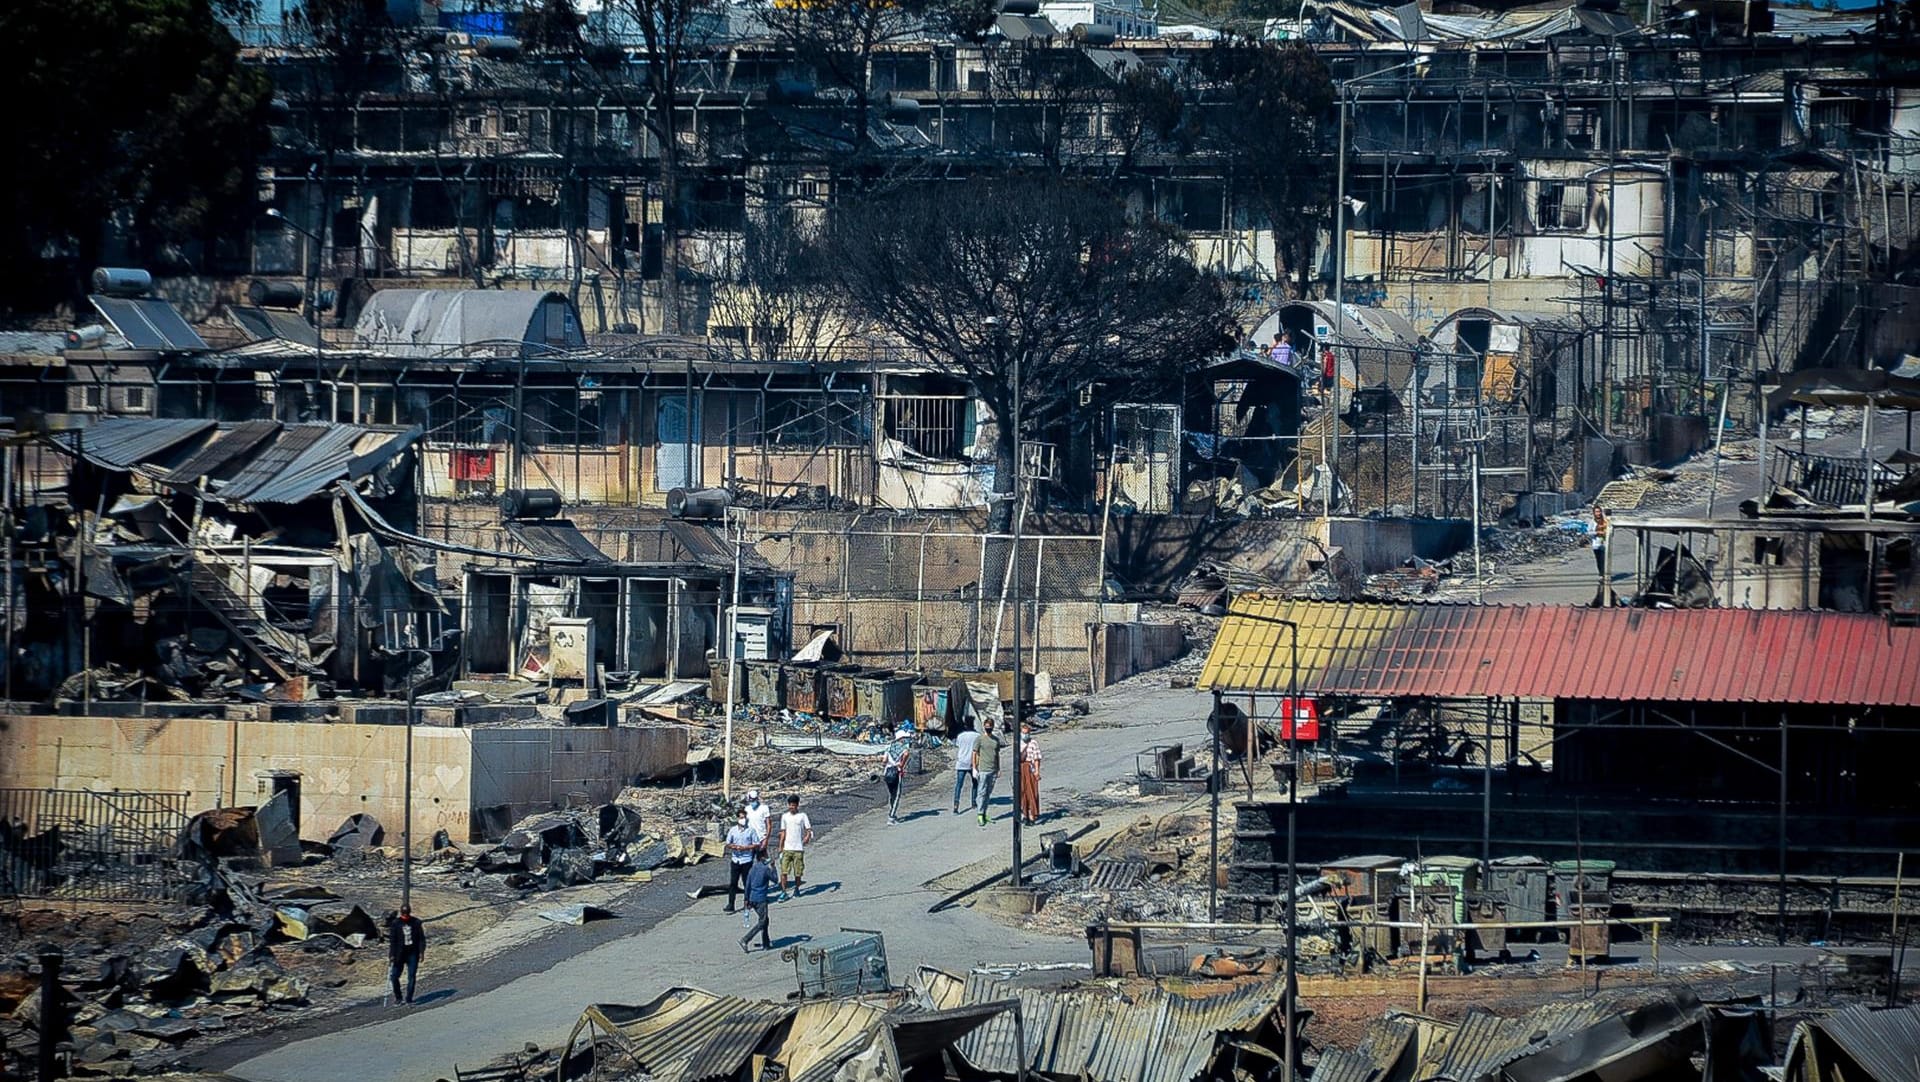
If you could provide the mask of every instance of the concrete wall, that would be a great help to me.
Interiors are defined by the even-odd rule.
[[[0,788],[185,791],[190,809],[257,804],[254,773],[263,770],[293,770],[301,774],[302,838],[323,841],[349,815],[365,812],[380,820],[395,845],[403,823],[405,726],[217,720],[0,715]],[[510,803],[520,814],[566,802],[569,794],[584,793],[594,802],[610,800],[629,782],[685,763],[689,733],[682,727],[456,729],[419,726],[413,730],[414,837],[424,846],[442,828],[458,841],[472,838],[472,809]]]
[[[471,798],[473,808],[511,805],[515,817],[556,805],[565,805],[574,794],[584,794],[587,801],[599,804],[613,799],[623,787],[639,779],[659,775],[686,763],[690,732],[683,726],[620,726],[619,728],[575,727],[488,728],[468,730],[473,748]]]
[[[254,772],[264,770],[295,770],[301,774],[302,838],[322,841],[349,815],[365,812],[377,817],[396,837],[402,823],[406,729],[402,726],[217,720],[0,715],[0,787],[186,792],[190,809],[256,804]],[[468,836],[472,775],[470,730],[417,727],[414,731],[414,834],[424,844],[439,828],[462,840]]]

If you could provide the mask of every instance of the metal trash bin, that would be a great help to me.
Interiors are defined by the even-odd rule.
[[[1415,866],[1408,881],[1416,887],[1445,887],[1451,892],[1452,904],[1448,909],[1435,911],[1450,913],[1452,923],[1463,923],[1466,916],[1466,895],[1479,889],[1479,862],[1472,858],[1457,856],[1438,856],[1424,859]]]
[[[785,949],[780,957],[794,962],[800,998],[836,997],[889,990],[890,985],[883,935],[880,931],[843,928],[837,933],[823,936]]]
[[[1565,919],[1583,922],[1568,928],[1568,957],[1570,963],[1582,958],[1590,960],[1605,958],[1610,954],[1610,905],[1575,905]]]
[[[1584,861],[1572,860],[1555,862],[1552,867],[1555,906],[1562,919],[1574,919],[1566,915],[1575,907],[1585,904],[1599,904],[1602,900],[1610,902],[1611,877],[1617,865],[1612,861],[1588,859]]]
[[[1504,900],[1508,919],[1517,922],[1540,922],[1548,919],[1548,901],[1550,866],[1544,861],[1534,857],[1520,856],[1494,860],[1489,864],[1485,885],[1485,894],[1500,896]]]

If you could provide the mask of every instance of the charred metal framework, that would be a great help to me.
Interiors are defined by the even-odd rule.
[[[171,859],[188,820],[187,793],[45,789],[0,789],[0,896],[81,901],[168,901],[192,879],[191,869]]]

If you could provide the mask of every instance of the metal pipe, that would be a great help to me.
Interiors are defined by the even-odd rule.
[[[1390,928],[1406,930],[1426,927],[1444,931],[1457,930],[1534,929],[1545,930],[1574,928],[1593,923],[1574,920],[1442,923],[1386,920],[1326,920],[1319,923],[1329,928]],[[1272,924],[1248,922],[1106,921],[1096,926],[1105,929],[1134,930],[1180,930],[1273,931]],[[1651,917],[1609,917],[1608,925],[1653,926],[1672,923],[1676,918],[1668,916]]]
[[[405,675],[407,684],[403,788],[403,838],[402,907],[410,909],[411,877],[413,851],[412,838],[413,750],[416,686],[413,670],[415,650],[412,643],[406,643],[406,654],[408,669]],[[409,615],[408,626],[410,632],[415,618]]]
[[[1778,882],[1777,887],[1777,942],[1783,945],[1787,938],[1787,847],[1788,755],[1788,736],[1787,713],[1783,709],[1780,714],[1778,783],[1777,834]]]
[[[46,950],[39,955],[41,974],[36,1076],[39,1082],[54,1082],[63,1075],[58,1069],[57,1049],[64,1036],[64,1003],[59,978],[63,957],[57,950]]]
[[[15,448],[0,446],[0,533],[4,533],[4,587],[4,603],[0,605],[0,617],[5,624],[4,639],[4,683],[5,696],[10,704],[14,694],[13,672],[14,666],[13,631],[15,597],[13,568],[14,560],[14,500],[13,493]]]
[[[1286,732],[1289,753],[1287,855],[1288,877],[1286,896],[1286,999],[1287,1013],[1284,1043],[1283,1082],[1294,1082],[1296,1068],[1297,968],[1297,925],[1298,913],[1296,849],[1298,750],[1297,738],[1301,713],[1299,700],[1298,623],[1287,622],[1290,634],[1290,668],[1288,714]],[[1251,715],[1249,720],[1250,742],[1254,727]]]
[[[734,717],[737,699],[736,685],[738,665],[738,609],[740,601],[740,581],[742,574],[742,553],[744,542],[744,522],[736,518],[733,557],[732,602],[725,622],[727,637],[726,659],[727,675],[725,698],[723,766],[723,799],[731,803],[731,775]]]
[[[1213,692],[1213,706],[1211,730],[1212,758],[1208,780],[1210,799],[1209,867],[1208,878],[1208,915],[1210,923],[1218,918],[1217,901],[1219,871],[1218,848],[1219,831],[1221,754],[1220,737],[1221,713],[1223,702],[1222,693],[1216,688]]]

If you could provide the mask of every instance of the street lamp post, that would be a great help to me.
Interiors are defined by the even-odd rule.
[[[1286,953],[1286,1008],[1288,1013],[1284,1033],[1283,1082],[1293,1082],[1295,1058],[1294,1016],[1298,985],[1295,970],[1297,939],[1296,887],[1297,771],[1297,725],[1299,718],[1299,626],[1296,621],[1249,613],[1234,613],[1232,618],[1287,627],[1290,634],[1290,666],[1287,703],[1283,716],[1288,752],[1288,785],[1286,851],[1287,875],[1283,894]],[[1212,726],[1214,773],[1208,780],[1211,793],[1210,814],[1209,921],[1218,921],[1217,902],[1221,751],[1220,730],[1223,719],[1223,700],[1220,692],[1215,690]],[[1256,745],[1250,732],[1248,755],[1253,753]],[[1246,721],[1251,729],[1255,722],[1251,714]]]
[[[1020,352],[1015,351],[1011,359],[1013,392],[1012,415],[1014,454],[1011,560],[1011,591],[1014,615],[1012,641],[1013,666],[1011,723],[1014,749],[1010,790],[1013,802],[1011,881],[1016,888],[1022,884],[1022,804],[1024,753],[1022,746],[1023,694],[1023,659],[1022,626],[1023,592],[1020,555],[1025,494],[1024,459],[1022,443],[1022,372]]]
[[[740,602],[740,584],[743,560],[744,522],[736,519],[733,550],[733,577],[731,591],[731,601],[726,620],[727,645],[726,656],[727,673],[723,733],[723,799],[731,803],[731,770],[733,750],[733,728],[737,697],[736,685],[738,666],[738,609]]]

